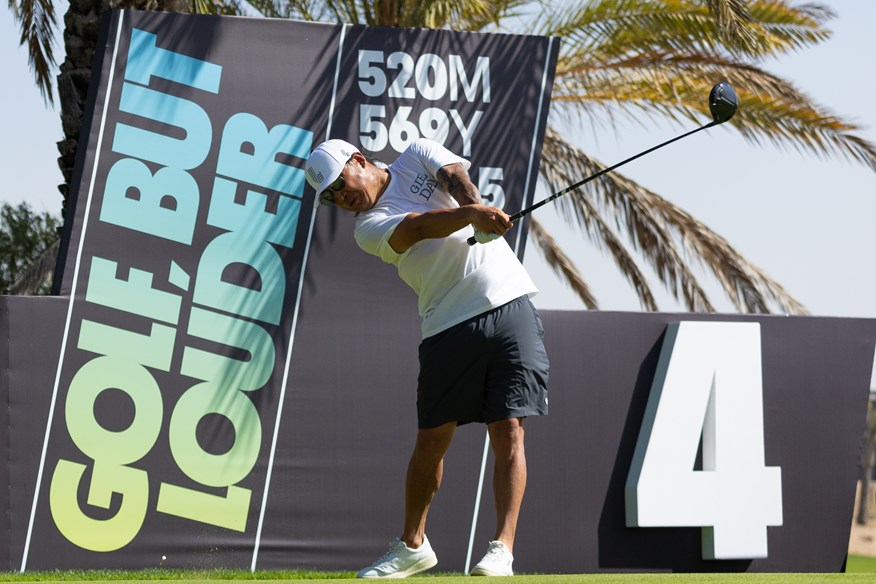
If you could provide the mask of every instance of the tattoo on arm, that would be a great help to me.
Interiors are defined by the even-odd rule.
[[[436,177],[440,187],[447,191],[460,205],[481,204],[481,199],[480,194],[477,188],[471,181],[461,164],[452,164],[439,169]]]

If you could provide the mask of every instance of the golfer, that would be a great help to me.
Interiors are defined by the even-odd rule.
[[[400,277],[418,294],[422,331],[417,397],[418,433],[406,476],[404,522],[401,534],[380,559],[357,574],[362,578],[405,577],[434,567],[438,560],[425,534],[427,512],[442,479],[443,459],[458,425],[474,422],[486,423],[495,460],[493,485],[497,517],[495,537],[482,560],[471,571],[471,575],[512,576],[513,548],[517,521],[526,483],[523,419],[548,413],[547,387],[549,363],[544,349],[541,320],[528,298],[537,292],[528,274],[502,237],[513,225],[501,209],[481,204],[480,194],[466,173],[471,164],[432,140],[416,140],[386,169],[370,163],[355,146],[336,138],[320,144],[308,158],[304,171],[320,202],[356,213],[355,239],[362,249],[396,266]],[[481,244],[469,246],[466,240],[473,234]]]

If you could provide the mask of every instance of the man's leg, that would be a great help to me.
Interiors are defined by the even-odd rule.
[[[401,539],[409,548],[418,548],[422,544],[425,531],[425,526],[428,510],[432,500],[440,485],[443,473],[443,458],[450,445],[456,426],[456,422],[450,422],[436,428],[419,430],[414,450],[407,470],[404,526]]]
[[[497,516],[497,526],[495,539],[505,544],[509,552],[513,550],[517,522],[526,484],[527,474],[525,457],[523,419],[512,418],[495,422],[488,425],[490,440],[495,459],[493,487]]]

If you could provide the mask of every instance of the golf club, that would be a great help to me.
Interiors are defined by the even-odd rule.
[[[731,119],[738,109],[738,98],[732,86],[723,80],[712,88],[709,97],[709,108],[713,121],[693,130],[669,140],[624,160],[610,167],[604,169],[590,176],[555,193],[543,200],[510,216],[510,220],[514,222],[546,204],[619,167],[667,145],[698,132],[723,123]],[[467,240],[469,245],[473,245],[477,242],[474,235]]]

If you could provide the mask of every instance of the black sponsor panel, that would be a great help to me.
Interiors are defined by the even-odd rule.
[[[32,524],[26,536],[23,564],[30,568],[48,567],[221,565],[250,568],[261,522],[274,435],[288,363],[295,309],[312,215],[312,197],[304,197],[303,163],[314,144],[311,128],[325,123],[324,103],[331,91],[331,73],[324,59],[340,27],[286,22],[113,11],[107,31],[107,41],[77,198],[77,220],[70,232],[63,281],[73,300],[64,324],[61,371],[48,414],[48,447],[41,460]],[[283,53],[283,67],[272,65],[285,45],[299,34],[296,60]]]
[[[6,298],[0,298],[0,352],[0,423],[4,437],[2,450],[8,455],[11,435],[9,409],[10,390],[9,377],[10,366],[9,353],[10,347],[8,302]],[[0,566],[7,566],[10,561],[9,555],[11,530],[9,525],[10,495],[8,488],[1,488],[0,497]],[[9,485],[9,464],[4,464],[0,469],[0,485]]]
[[[318,208],[300,309],[289,387],[278,443],[290,445],[310,472],[284,475],[284,492],[272,491],[258,566],[354,570],[373,561],[401,528],[404,472],[416,433],[416,389],[420,335],[416,295],[398,278],[395,268],[359,250],[353,239],[354,217],[335,208]],[[505,209],[516,210],[532,199],[557,40],[405,29],[349,27],[342,41],[337,103],[327,136],[344,138],[362,146],[364,154],[388,163],[414,138],[424,136],[444,142],[450,149],[472,161],[471,178],[496,205],[506,197]],[[448,454],[442,492],[430,511],[429,536],[439,553],[441,565],[462,567],[472,522],[485,434],[483,426],[461,427]],[[268,542],[281,542],[291,533],[302,535],[291,550]],[[508,75],[508,68],[516,62],[527,75]],[[446,134],[436,135],[436,120],[446,125]],[[509,243],[517,246],[517,229],[509,235]],[[341,559],[335,551],[339,545],[346,549]],[[424,197],[431,186],[423,184]]]
[[[849,319],[541,311],[552,361],[551,416],[527,420],[528,487],[518,530],[515,565],[518,572],[565,573],[608,572],[833,572],[841,570],[846,554],[870,369],[876,335],[876,320]],[[383,321],[364,309],[354,324],[328,316],[322,328],[314,318],[300,332],[313,342],[303,343],[300,385],[287,398],[257,567],[353,570],[371,562],[401,527],[404,470],[415,430],[414,386],[416,322],[400,319]],[[765,464],[782,468],[783,525],[768,528],[769,556],[754,560],[702,560],[700,528],[625,528],[624,490],[668,325],[681,321],[758,322],[762,339]],[[2,560],[7,569],[19,569],[54,372],[44,364],[57,360],[68,298],[4,298],[9,374],[8,512],[11,544]],[[439,556],[439,570],[456,571],[464,568],[483,445],[483,426],[462,426],[446,460],[444,482],[430,513],[428,534]],[[226,533],[216,531],[202,540],[205,549],[188,550],[183,566],[236,566]],[[480,508],[472,561],[477,561],[493,531],[490,458]],[[127,559],[131,567],[154,567],[153,556],[139,550]],[[30,552],[44,554],[46,566],[53,563],[42,541]],[[341,292],[327,292],[327,300],[350,300]],[[155,539],[163,555],[172,547]],[[375,292],[386,292],[378,277]]]
[[[842,570],[846,556],[876,331],[876,320],[684,314],[642,314],[542,311],[551,363],[551,416],[530,424],[527,439],[529,482],[515,545],[515,569],[524,572],[662,572],[834,572]],[[768,528],[769,557],[751,560],[703,560],[700,527],[654,528],[625,528],[624,490],[668,325],[683,321],[759,322],[762,347],[765,465],[781,468],[783,525]],[[493,516],[487,507],[478,528],[480,541],[491,535]]]
[[[4,418],[2,452],[4,480],[2,496],[4,503],[1,514],[5,523],[1,537],[7,538],[0,550],[0,570],[19,570],[31,512],[34,489],[45,435],[46,419],[50,404],[60,350],[65,311],[69,304],[68,297],[0,297],[0,360],[6,360],[0,374],[0,396]]]
[[[343,40],[336,110],[331,129],[331,137],[345,137],[361,147],[366,155],[390,164],[415,138],[432,138],[473,163],[468,172],[487,203],[500,207],[511,214],[533,202],[543,131],[560,40],[499,34],[479,34],[437,30],[372,27],[351,27]],[[505,236],[522,257],[526,237],[519,224]],[[418,194],[427,199],[436,185],[425,178]]]
[[[311,474],[284,474],[291,446],[322,454],[333,438],[325,431],[348,405],[344,386],[324,391],[326,359],[339,356],[351,365],[357,362],[331,326],[354,327],[374,286],[368,276],[385,269],[386,294],[371,319],[405,323],[405,343],[415,351],[419,338],[414,295],[376,259],[364,257],[351,240],[352,218],[327,208],[316,214],[301,171],[308,152],[325,137],[339,135],[359,144],[367,132],[383,126],[389,150],[415,138],[404,116],[417,115],[417,130],[472,158],[485,157],[475,177],[494,204],[502,204],[506,190],[515,207],[531,200],[558,43],[555,39],[343,26],[274,20],[117,11],[104,20],[105,50],[95,59],[100,81],[90,98],[90,122],[78,162],[75,218],[65,226],[65,252],[59,259],[60,290],[72,299],[63,323],[61,360],[42,428],[49,436],[34,477],[36,493],[21,555],[25,567],[256,566],[292,532],[314,535],[295,508],[292,522],[277,532],[273,498],[305,501],[311,516],[315,501],[296,496],[315,484]],[[382,68],[390,86],[368,98],[369,107],[386,102],[388,117],[374,116],[352,127],[346,116],[360,111],[364,79]],[[526,55],[527,74],[506,79],[504,59]],[[313,394],[328,398],[329,411],[312,411]],[[337,561],[320,556],[330,539],[316,541],[318,563]],[[357,45],[384,49],[383,62]],[[418,43],[431,50],[427,55],[411,54]],[[293,435],[305,429],[316,442]],[[372,330],[365,345],[377,349]],[[306,484],[287,487],[301,476]]]

